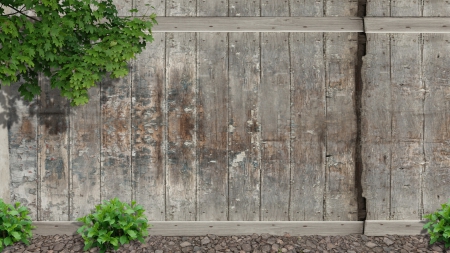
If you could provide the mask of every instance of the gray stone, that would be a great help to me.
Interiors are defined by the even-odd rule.
[[[204,237],[201,241],[201,243],[202,245],[210,243],[210,239],[208,237]]]
[[[372,242],[367,242],[365,245],[370,248],[374,248],[374,247],[378,246],[378,245]]]
[[[394,242],[388,238],[385,237],[383,240],[384,243],[389,246],[393,244],[394,244]]]
[[[179,245],[182,247],[192,246],[190,245],[192,244],[186,241],[184,242],[183,242]]]
[[[59,243],[55,245],[52,250],[56,251],[60,251],[65,248],[65,244],[63,243]]]
[[[242,246],[242,250],[247,251],[245,252],[250,252],[252,249],[251,245],[249,244],[243,244]]]

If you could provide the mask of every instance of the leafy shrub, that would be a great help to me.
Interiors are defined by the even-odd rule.
[[[31,231],[33,228],[31,219],[28,215],[29,211],[25,206],[21,206],[17,201],[14,206],[10,204],[6,204],[1,198],[0,201],[0,253],[5,247],[20,241],[29,246],[29,239],[33,236]]]
[[[445,248],[450,247],[450,199],[449,202],[441,205],[442,209],[440,209],[435,212],[430,214],[424,215],[424,217],[430,221],[425,224],[423,228],[426,229],[430,236],[430,244],[437,242],[445,242]]]
[[[136,201],[132,201],[131,206],[122,202],[119,199],[115,198],[109,201],[105,201],[104,204],[97,205],[95,210],[90,214],[78,219],[85,224],[77,230],[84,240],[85,244],[84,251],[88,250],[94,247],[99,247],[101,253],[112,247],[116,250],[122,245],[129,243],[130,241],[137,240],[144,243],[144,237],[148,235],[148,221],[146,217],[143,213],[145,211],[141,205],[136,205]]]

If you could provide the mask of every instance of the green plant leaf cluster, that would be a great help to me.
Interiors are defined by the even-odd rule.
[[[437,242],[444,242],[446,248],[450,247],[450,201],[441,205],[442,208],[431,214],[424,215],[424,218],[430,220],[425,224],[423,228],[426,229],[430,236],[430,244]]]
[[[88,250],[94,247],[99,247],[101,252],[105,252],[107,249],[112,248],[116,250],[121,246],[135,240],[142,242],[144,242],[144,237],[148,236],[148,221],[144,213],[144,208],[140,205],[136,205],[136,201],[132,201],[131,206],[122,202],[119,199],[115,198],[109,201],[105,201],[104,204],[97,205],[95,211],[88,215],[77,219],[85,224],[76,231],[84,238],[85,245],[84,250]]]
[[[41,92],[38,79],[40,73],[50,78],[51,87],[60,89],[62,95],[70,100],[72,105],[80,105],[88,103],[88,90],[104,78],[105,74],[110,73],[112,78],[125,77],[128,73],[128,67],[127,62],[132,59],[144,49],[147,43],[154,41],[150,30],[156,22],[156,15],[152,14],[146,18],[118,17],[118,12],[112,0],[2,0],[0,6],[0,79],[1,85],[9,85],[14,82],[23,81],[18,91],[27,100],[31,100]],[[30,10],[34,11],[36,16],[30,16],[25,13]],[[13,12],[6,14],[6,7]],[[130,12],[137,12],[136,8]]]
[[[4,248],[4,247],[12,245],[16,242],[22,242],[29,246],[29,240],[32,236],[32,230],[33,228],[31,219],[28,215],[29,211],[26,207],[20,205],[20,203],[15,203],[15,205],[7,204],[0,198],[0,253]]]

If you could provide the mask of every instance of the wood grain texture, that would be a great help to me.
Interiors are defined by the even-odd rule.
[[[198,84],[197,121],[198,127],[197,131],[198,149],[197,212],[197,220],[228,220],[228,165],[227,150],[228,128],[228,38],[226,33],[197,33],[198,63],[197,67],[198,79]]]
[[[391,0],[367,0],[366,7],[366,16],[369,17],[381,17],[381,16],[385,17],[385,16],[389,17],[391,14],[391,10],[390,6]]]
[[[290,40],[291,50],[290,54],[292,71],[291,100],[291,153],[291,178],[292,182],[290,204],[290,220],[323,220],[323,203],[325,179],[326,129],[325,70],[323,48],[323,33],[292,33]]]
[[[435,0],[428,0],[423,2],[423,16],[426,17],[428,16],[433,17],[449,17],[450,15],[450,6],[449,2],[445,1]]]
[[[158,24],[151,29],[155,32],[363,32],[363,23],[362,18],[354,17],[162,17],[157,19]]]
[[[114,5],[115,5],[118,12],[118,16],[132,16],[132,13],[129,11],[133,8],[132,4],[133,0],[113,0]]]
[[[40,182],[39,181],[38,215],[37,220],[65,221],[69,219],[69,152],[68,148],[69,126],[69,116],[68,118],[69,109],[67,99],[60,96],[60,91],[55,89],[50,89],[50,79],[42,77],[40,79],[41,92],[38,117],[39,124],[38,127],[38,136],[41,136],[38,140],[38,171]]]
[[[391,70],[390,53],[390,36],[385,34],[367,34],[367,55],[363,57],[364,62],[362,71],[363,79],[361,128],[362,142],[362,153],[363,171],[362,176],[363,196],[366,200],[367,219],[374,220],[390,220],[390,189],[391,161],[392,107],[391,94],[392,92],[390,80]]]
[[[357,192],[355,180],[356,173],[355,164],[355,149],[357,132],[356,123],[355,98],[355,89],[356,85],[355,74],[357,61],[358,37],[357,33],[325,33],[326,83],[326,117],[327,127],[326,136],[327,164],[326,168],[325,207],[324,220],[344,220],[353,221],[358,219]],[[356,16],[358,11],[358,1],[352,1],[338,2],[330,0],[326,0],[324,8],[326,16]]]
[[[424,213],[430,213],[441,208],[441,204],[447,202],[450,198],[450,193],[447,188],[450,183],[450,147],[448,141],[450,138],[450,79],[448,75],[448,66],[450,66],[450,35],[429,34],[431,35],[424,35],[423,62],[424,84],[425,93],[424,110],[425,117],[424,122],[424,138],[425,168],[423,176],[423,201]]]
[[[188,0],[166,0],[166,16],[196,16],[197,14],[197,8],[196,1]]]
[[[71,176],[70,193],[71,197],[70,202],[70,213],[69,220],[75,220],[90,213],[95,206],[101,202],[100,191],[100,143],[101,137],[100,88],[98,87],[89,88],[89,103],[85,105],[71,108],[69,119],[70,123],[70,172]]]
[[[230,17],[245,17],[250,16],[254,17],[256,16],[260,16],[261,7],[260,4],[260,0],[257,1],[253,0],[232,0],[230,1],[229,2],[229,8],[228,12]]]
[[[168,33],[166,36],[167,41],[166,45],[167,71],[167,106],[168,110],[167,149],[167,161],[166,220],[196,220],[196,190],[197,172],[196,149],[197,147],[195,122],[196,118],[196,91],[197,87],[196,78],[196,33]]]
[[[5,96],[2,100],[4,101],[4,106],[8,111],[5,112],[4,119],[8,123],[3,126],[8,129],[9,148],[9,160],[8,173],[10,176],[10,182],[7,186],[10,190],[11,203],[18,202],[28,207],[30,211],[30,216],[32,220],[37,220],[38,171],[37,148],[37,125],[38,127],[37,117],[38,101],[36,99],[31,102],[24,101],[17,90],[21,84],[17,83],[7,87],[2,87]]]
[[[101,83],[101,114],[102,118],[101,143],[101,197],[102,201],[111,199],[117,197],[122,201],[128,203],[131,201],[132,195],[131,147],[131,74],[126,77],[112,80],[108,78]]]
[[[355,221],[351,222],[347,221],[331,221],[325,222],[303,221],[290,221],[286,222],[280,221],[267,222],[261,221],[238,221],[234,222],[228,221],[219,221],[215,222],[211,221],[156,221],[151,223],[152,227],[148,230],[150,235],[165,236],[205,236],[209,234],[213,234],[219,236],[246,235],[268,233],[272,235],[284,236],[287,233],[293,236],[316,235],[327,236],[331,236],[355,234],[362,234],[364,223],[360,221]],[[34,222],[31,224],[37,228],[33,230],[33,234],[46,236],[60,234],[71,235],[75,235],[77,229],[83,224],[78,222],[44,222]],[[402,224],[414,226],[420,222],[418,221],[408,221]]]
[[[423,103],[425,92],[422,81],[421,72],[421,58],[420,35],[416,34],[407,35],[405,34],[393,34],[391,40],[391,76],[392,98],[392,145],[391,204],[391,219],[420,219],[421,215],[420,211],[421,207],[421,176],[424,165],[423,134],[423,124],[424,120],[423,111]]]
[[[3,88],[0,92],[0,141],[3,145],[0,148],[0,178],[2,179],[2,183],[0,186],[0,198],[6,203],[11,203],[11,178],[9,156],[9,147],[8,130],[9,112],[13,108],[10,108],[10,98],[7,92]]]
[[[133,199],[144,207],[147,216],[149,220],[165,220],[165,144],[164,139],[166,135],[165,128],[166,115],[165,110],[165,57],[164,50],[160,49],[165,47],[165,35],[162,33],[153,33],[154,41],[146,47],[134,62],[134,66],[132,72],[132,110],[131,121],[132,145],[133,191]]]
[[[275,17],[286,16],[290,16],[289,0],[260,0],[261,2],[261,16],[271,16]]]
[[[396,16],[411,16],[418,17],[422,16],[422,1],[420,0],[397,0],[393,1],[391,0],[391,7],[390,5],[391,12],[391,16],[395,17]]]
[[[163,0],[133,0],[133,8],[137,9],[139,11],[134,15],[137,16],[148,16],[154,13],[157,15],[157,19],[160,17],[164,17],[166,14],[166,2],[170,2],[169,1]]]
[[[299,16],[304,17],[322,17],[324,13],[324,2],[327,0],[291,0],[289,1],[290,9],[290,16],[293,17]]]
[[[406,17],[396,17],[392,18],[382,17],[369,17],[364,19],[365,29],[366,33],[450,33],[450,18],[446,18],[442,17],[439,18],[419,17],[410,18]]]
[[[425,221],[417,220],[366,220],[364,224],[364,234],[367,236],[380,236],[393,235],[393,234],[402,236],[413,235],[422,235],[426,234],[426,230],[422,229],[425,224]]]
[[[261,137],[260,128],[260,102],[258,95],[260,88],[260,49],[259,51],[260,39],[258,33],[246,33],[242,34],[230,33],[229,58],[229,151],[229,208],[230,212],[229,216],[229,220],[259,220],[260,196]]]
[[[289,162],[290,156],[290,73],[289,50],[289,33],[263,33],[261,36],[261,90],[259,99],[261,102],[261,139],[262,143],[261,166],[261,220],[289,220],[290,174],[290,166]]]

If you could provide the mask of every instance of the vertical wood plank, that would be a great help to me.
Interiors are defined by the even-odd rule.
[[[326,115],[327,121],[327,160],[325,209],[324,220],[345,220],[354,221],[358,219],[357,193],[357,189],[355,181],[356,174],[355,161],[355,153],[357,130],[356,123],[355,94],[354,96],[356,85],[355,74],[357,62],[358,37],[358,33],[325,33],[326,80],[327,86],[326,103],[327,111]],[[358,9],[358,1],[336,2],[338,1],[326,0],[324,8],[326,16],[356,16]]]
[[[230,33],[229,66],[229,97],[229,162],[229,201],[230,215],[229,219],[238,221],[247,220],[255,221],[259,220],[260,196],[260,161],[261,157],[260,150],[260,117],[258,93],[260,88],[260,66],[259,33]]]
[[[450,95],[448,71],[448,66],[450,66],[450,35],[446,34],[424,34],[423,59],[424,87],[426,94],[424,104],[425,121],[424,126],[425,168],[423,179],[423,199],[424,213],[430,213],[441,207],[440,205],[450,199],[450,194],[447,189],[450,181],[450,148],[448,141],[450,138],[450,132],[448,128],[450,125],[450,105],[449,101]],[[424,5],[424,16],[450,16],[450,6],[447,2],[435,0],[433,1],[426,1]]]
[[[11,184],[9,185],[11,198],[11,203],[18,202],[26,206],[30,209],[30,216],[32,220],[37,220],[37,206],[38,184],[38,173],[37,168],[38,164],[37,157],[37,129],[38,124],[37,119],[38,102],[36,99],[31,102],[24,101],[18,91],[20,84],[19,82],[8,87],[1,87],[5,92],[5,108],[8,108],[7,123],[8,130],[9,148],[9,169],[11,180]]]
[[[260,116],[258,94],[260,87],[260,38],[259,33],[229,33],[229,146],[228,156],[229,176],[229,220],[240,221],[260,221],[260,174],[261,158],[260,147],[261,143],[260,128]],[[260,1],[231,1],[229,10],[231,16],[259,16]]]
[[[366,10],[367,12],[367,16],[371,16],[378,17],[385,16],[389,17],[391,15],[390,13],[391,9],[390,4],[391,0],[367,0]]]
[[[166,217],[167,220],[196,220],[196,182],[197,178],[196,171],[197,164],[196,159],[196,135],[195,131],[196,107],[196,33],[168,33],[167,35],[167,93],[168,123],[167,168],[167,185],[166,208],[167,212]]]
[[[165,152],[164,148],[165,122],[166,116],[164,111],[165,105],[165,49],[165,33],[153,33],[154,41],[145,48],[135,61],[132,76],[132,157],[133,179],[133,192],[135,201],[143,206],[149,219],[161,221],[165,220]]]
[[[40,78],[40,84],[42,88],[38,118],[39,122],[38,131],[39,140],[38,141],[38,168],[40,180],[38,206],[38,220],[43,221],[65,221],[69,219],[69,173],[68,169],[69,163],[68,143],[69,129],[68,104],[67,99],[60,96],[60,91],[55,89],[50,89],[50,81],[46,78]]]
[[[291,48],[292,84],[291,95],[292,99],[291,106],[292,128],[291,133],[291,177],[292,183],[290,205],[290,220],[323,220],[323,203],[325,179],[326,143],[326,128],[325,71],[323,49],[323,33],[291,33]]]
[[[424,37],[423,61],[424,87],[426,94],[424,104],[425,121],[424,132],[425,168],[423,178],[423,204],[425,213],[430,213],[441,207],[440,204],[447,202],[450,198],[450,193],[447,188],[450,183],[450,146],[448,142],[450,138],[450,91],[448,71],[450,64],[450,35],[446,34],[426,34]]]
[[[166,16],[196,16],[197,14],[197,8],[196,1],[190,0],[166,0]]]
[[[290,9],[290,16],[305,16],[303,17],[312,16],[319,17],[323,16],[324,12],[324,1],[326,0],[291,0],[289,1]]]
[[[0,92],[0,141],[3,145],[0,148],[0,178],[2,179],[2,183],[0,186],[0,198],[6,203],[11,203],[11,178],[9,152],[9,142],[8,137],[9,125],[10,125],[8,121],[10,120],[9,111],[13,109],[10,104],[11,97],[5,89],[8,86],[4,86]]]
[[[262,33],[261,38],[261,90],[260,95],[261,107],[260,109],[261,113],[262,163],[261,176],[262,180],[261,193],[261,220],[289,220],[290,175],[289,153],[290,149],[290,76],[289,47],[288,43],[289,33]]]
[[[148,16],[152,14],[152,13],[156,13],[157,17],[164,17],[166,13],[166,0],[133,0],[133,8],[137,9],[139,11],[134,15],[139,16]]]
[[[115,5],[118,12],[118,16],[132,16],[132,14],[130,11],[132,8],[133,4],[133,0],[113,0],[113,2]]]
[[[260,3],[261,0],[230,0],[229,3],[229,16],[237,16],[237,17],[241,16],[245,17],[250,16],[260,16],[260,10],[261,12]]]
[[[423,171],[424,163],[423,128],[424,117],[423,114],[424,90],[421,73],[421,60],[422,54],[420,34],[393,34],[391,38],[391,76],[392,98],[392,149],[391,178],[391,219],[399,220],[406,219],[421,219],[422,194],[421,175]],[[398,0],[391,3],[391,16],[421,16],[421,1]]]
[[[362,127],[361,131],[362,139],[362,149],[363,173],[362,177],[363,195],[366,199],[367,220],[390,220],[390,198],[391,148],[391,132],[392,126],[391,121],[392,117],[391,106],[391,94],[390,71],[391,67],[390,58],[390,36],[387,34],[367,34],[367,54],[364,58],[363,73],[362,112]]]
[[[260,0],[261,2],[261,16],[290,16],[289,0]]]
[[[82,106],[72,107],[69,120],[70,122],[70,152],[71,192],[70,213],[69,220],[75,220],[90,213],[101,200],[100,195],[100,140],[101,126],[100,122],[101,118],[100,109],[100,87],[94,87],[89,89],[89,103]]]
[[[228,220],[228,168],[227,149],[228,127],[228,42],[227,33],[198,33],[198,64],[197,68],[198,78],[198,128],[197,132],[198,140],[198,202],[197,204],[198,220]]]
[[[101,149],[101,197],[102,201],[118,197],[121,201],[129,203],[132,197],[131,180],[131,110],[130,106],[131,104],[130,94],[131,88],[131,75],[120,79],[107,79],[102,82],[101,87],[101,113],[102,121],[101,140],[102,144]]]

